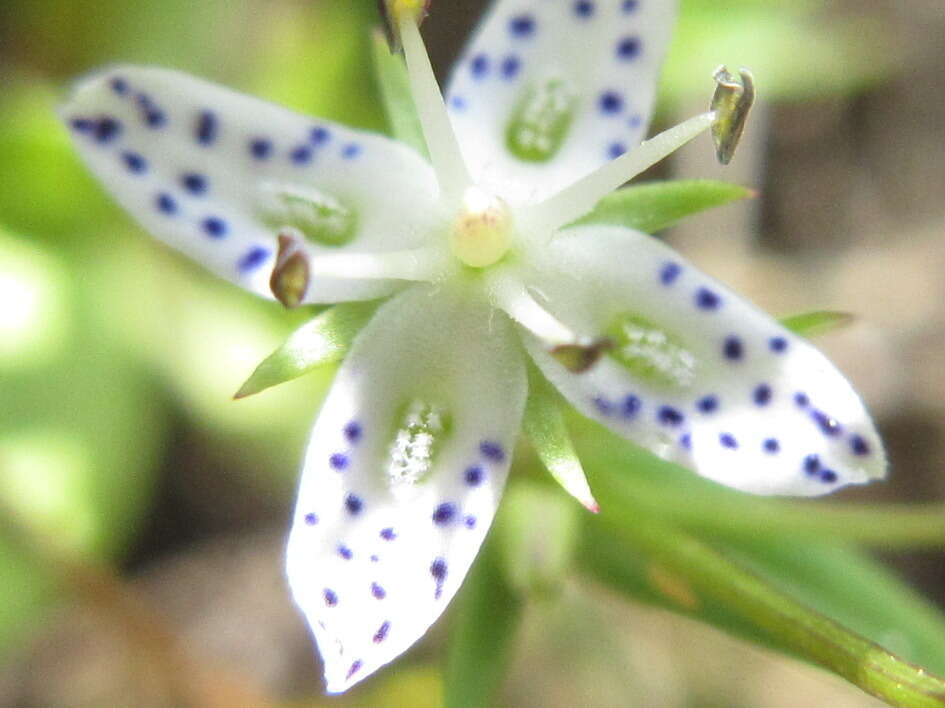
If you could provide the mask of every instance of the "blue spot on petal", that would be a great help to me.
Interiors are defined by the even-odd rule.
[[[678,264],[674,262],[668,262],[662,266],[659,276],[661,282],[665,285],[670,285],[676,281],[682,272],[682,267]]]
[[[810,454],[805,457],[802,464],[805,473],[809,476],[814,476],[821,470],[821,464],[819,456],[816,454]]]
[[[347,455],[340,453],[334,453],[329,458],[329,465],[336,470],[345,470],[349,465],[350,461]]]
[[[660,423],[669,426],[677,426],[683,422],[685,416],[678,410],[670,406],[662,406],[658,409],[657,418]]]
[[[323,595],[325,602],[325,604],[330,607],[337,605],[338,599],[337,594],[332,590],[327,588],[323,590]]]
[[[809,397],[805,393],[801,392],[797,392],[794,397],[794,400],[797,405],[802,408],[808,406],[810,402]]]
[[[509,23],[509,29],[512,35],[518,37],[528,37],[534,34],[535,30],[535,21],[533,17],[527,14],[523,14],[512,18]]]
[[[705,310],[717,310],[721,304],[721,299],[719,295],[713,291],[707,288],[701,288],[696,292],[695,301],[698,308]]]
[[[483,79],[488,74],[490,65],[488,57],[483,54],[478,54],[470,61],[470,70],[474,78],[479,79]]]
[[[289,155],[292,162],[297,165],[304,165],[310,162],[312,158],[312,149],[306,145],[301,145],[292,149]]]
[[[500,70],[503,77],[508,80],[514,79],[518,74],[521,68],[521,61],[516,55],[509,55],[503,59]]]
[[[212,238],[217,239],[223,238],[227,232],[227,223],[218,217],[208,217],[202,221],[202,227],[206,234]]]
[[[780,452],[780,444],[778,440],[774,438],[767,438],[763,443],[763,448],[766,453],[773,454]]]
[[[450,98],[450,107],[457,111],[461,111],[466,109],[467,105],[466,101],[463,97],[458,95],[455,95]]]
[[[344,545],[339,545],[337,549],[338,553],[343,559],[348,560],[352,559],[353,555],[351,549]]]
[[[639,4],[639,0],[623,0],[621,8],[624,13],[631,13],[637,10]]]
[[[593,399],[594,406],[601,415],[606,416],[612,415],[614,411],[614,404],[608,399],[602,396],[598,396]]]
[[[842,427],[839,422],[820,410],[814,410],[810,413],[812,418],[824,434],[831,437],[836,437],[842,433]]]
[[[350,514],[355,515],[359,514],[363,510],[364,504],[362,499],[353,493],[349,493],[345,498],[344,503],[347,510]]]
[[[122,160],[128,169],[133,173],[140,174],[146,171],[147,167],[147,161],[139,154],[131,151],[122,153]]]
[[[116,119],[106,116],[97,121],[94,125],[93,132],[93,136],[96,141],[103,144],[110,142],[116,138],[122,132],[122,126]]]
[[[589,0],[576,0],[573,7],[576,15],[581,18],[586,18],[590,17],[594,14],[595,8],[594,3]]]
[[[855,434],[850,439],[850,446],[853,453],[858,456],[865,456],[870,454],[871,449],[869,444],[863,436]]]
[[[360,441],[363,431],[361,424],[356,421],[351,421],[345,425],[343,432],[346,439],[352,443],[356,443]]]
[[[464,524],[466,528],[471,529],[475,528],[477,522],[475,517],[471,515],[467,515],[464,520]]]
[[[622,110],[624,103],[623,99],[620,94],[613,91],[607,91],[601,94],[598,102],[600,110],[606,114],[616,114]]]
[[[753,390],[753,399],[755,404],[759,406],[765,406],[769,404],[772,398],[772,390],[770,385],[766,384],[760,384]]]
[[[738,444],[737,439],[730,433],[723,433],[719,435],[719,440],[722,446],[731,449],[738,449]]]
[[[699,411],[705,414],[709,414],[717,410],[719,403],[718,398],[714,395],[708,395],[699,400],[696,405]]]
[[[389,632],[390,628],[390,621],[384,621],[376,632],[373,637],[373,643],[380,643],[385,640]]]
[[[159,211],[168,215],[176,214],[178,208],[175,200],[168,193],[160,193],[156,198],[156,205]]]
[[[195,129],[195,136],[197,140],[201,145],[206,146],[212,145],[216,139],[218,131],[218,123],[216,115],[210,111],[202,111],[198,117]]]
[[[505,453],[502,447],[498,443],[491,441],[482,441],[479,447],[481,454],[489,460],[496,463],[504,462],[505,457]]]
[[[387,541],[391,541],[395,539],[397,535],[393,528],[388,527],[381,530],[379,534],[381,538]]]
[[[623,399],[621,407],[621,416],[625,419],[633,419],[638,415],[642,407],[642,401],[637,395],[630,394]]]
[[[70,127],[77,132],[82,133],[89,133],[95,128],[95,122],[88,118],[80,117],[72,118],[69,123]]]
[[[631,61],[639,56],[641,49],[641,43],[639,37],[627,37],[620,40],[617,45],[616,52],[618,58],[624,61]]]
[[[838,476],[836,472],[829,469],[825,469],[820,472],[820,480],[825,483],[832,484],[838,481]]]
[[[125,79],[121,77],[113,77],[110,82],[110,86],[114,93],[118,95],[123,96],[127,94],[129,89],[129,85]]]
[[[692,438],[691,433],[685,433],[680,437],[679,442],[680,446],[686,450],[692,450]]]
[[[328,142],[330,138],[330,131],[326,128],[322,126],[315,126],[310,132],[310,140],[312,144],[319,146]]]
[[[362,668],[363,664],[361,660],[355,660],[350,667],[346,675],[346,680],[350,679],[353,676]]]
[[[361,146],[356,143],[351,143],[342,148],[342,157],[349,160],[357,157],[361,154],[362,150]]]
[[[372,582],[371,587],[371,594],[377,599],[384,599],[386,596],[386,590],[376,582]]]
[[[437,506],[433,512],[432,519],[437,525],[447,525],[453,521],[457,513],[457,508],[455,504],[450,502],[446,502]]]
[[[255,270],[267,262],[270,257],[271,253],[270,249],[260,246],[255,246],[243,255],[237,263],[238,271],[245,274]]]
[[[623,143],[619,142],[615,142],[610,144],[607,150],[607,155],[609,159],[615,159],[621,156],[627,152],[627,146]]]
[[[473,487],[479,486],[484,481],[485,473],[482,467],[478,465],[474,465],[467,468],[464,472],[464,480],[467,485]]]
[[[201,195],[207,192],[208,186],[207,178],[202,175],[194,173],[186,173],[181,178],[181,183],[185,190],[194,195]]]
[[[731,361],[738,361],[742,359],[744,355],[744,346],[740,338],[733,336],[728,336],[723,343],[723,353],[725,358]]]
[[[258,160],[264,160],[270,158],[273,152],[273,144],[269,139],[263,138],[253,138],[249,144],[249,150],[252,157]]]
[[[307,513],[304,517],[304,521],[306,525],[312,526],[317,524],[319,520],[318,516],[314,513]]]
[[[782,353],[786,351],[788,347],[788,340],[784,337],[778,336],[776,337],[772,337],[769,341],[769,347],[772,352],[777,353]]]

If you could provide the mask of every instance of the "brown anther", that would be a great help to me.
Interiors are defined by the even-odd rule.
[[[288,232],[281,232],[278,237],[279,248],[277,258],[270,279],[270,287],[276,298],[287,308],[292,309],[298,307],[302,302],[309,284],[310,276],[308,256],[300,239]]]
[[[588,343],[581,342],[556,346],[550,352],[555,359],[573,373],[584,373],[593,367],[605,352],[613,348],[614,342],[609,338],[600,338]]]
[[[712,127],[712,134],[719,162],[725,166],[731,161],[741,137],[755,97],[754,81],[751,73],[745,68],[740,69],[738,76],[731,74],[725,66],[720,66],[713,75],[717,85],[711,104],[711,110],[716,113],[716,119]]]

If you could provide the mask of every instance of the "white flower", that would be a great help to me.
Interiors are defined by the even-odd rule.
[[[499,502],[526,401],[528,356],[578,410],[632,440],[715,481],[752,493],[816,495],[883,476],[886,464],[880,441],[858,397],[837,370],[811,346],[649,236],[612,225],[569,226],[612,190],[714,124],[714,113],[700,115],[640,145],[654,101],[656,75],[675,12],[670,0],[498,0],[455,69],[444,106],[414,19],[402,12],[398,26],[431,163],[394,140],[311,119],[170,70],[117,67],[82,81],[63,111],[83,158],[121,204],[155,235],[240,286],[291,305],[389,298],[357,338],[316,421],[304,467],[288,552],[288,580],[323,653],[328,691],[342,692],[410,647],[438,617],[459,587],[484,538]]]

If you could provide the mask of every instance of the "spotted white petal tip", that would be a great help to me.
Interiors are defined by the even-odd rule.
[[[525,402],[525,368],[509,322],[503,317],[490,317],[489,307],[440,291],[434,299],[426,286],[416,286],[384,305],[359,336],[338,375],[316,423],[307,453],[289,545],[287,571],[294,597],[308,619],[324,661],[328,691],[342,692],[409,648],[439,616],[460,585],[487,532],[502,493]]]
[[[815,348],[746,301],[689,264],[655,238],[616,227],[592,226],[571,229],[551,244],[544,262],[530,277],[552,314],[579,331],[608,333],[615,346],[587,373],[572,374],[549,354],[543,342],[528,334],[529,349],[544,372],[580,411],[630,439],[715,481],[751,493],[808,496],[824,494],[847,485],[865,483],[886,475],[886,459],[880,438],[863,404],[843,375]]]

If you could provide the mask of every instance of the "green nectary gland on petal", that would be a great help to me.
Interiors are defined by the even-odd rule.
[[[357,220],[355,212],[334,197],[314,189],[277,183],[265,183],[260,187],[259,212],[264,222],[275,229],[291,228],[297,231],[309,241],[322,246],[341,246],[350,242],[356,233]]]
[[[508,124],[506,132],[506,143],[510,152],[520,159],[529,162],[544,162],[549,160],[557,153],[567,136],[575,111],[577,95],[566,80],[559,78],[549,78],[530,87],[514,110]]]
[[[389,448],[389,460],[386,472],[389,487],[413,486],[424,481],[432,469],[437,454],[442,447],[443,441],[449,436],[452,426],[451,416],[445,407],[419,399],[414,399],[402,406],[396,418],[397,422]]]
[[[647,319],[633,313],[625,313],[616,317],[606,332],[615,345],[607,353],[637,377],[653,384],[678,388],[685,388],[691,385],[696,375],[697,359],[677,338]]]

